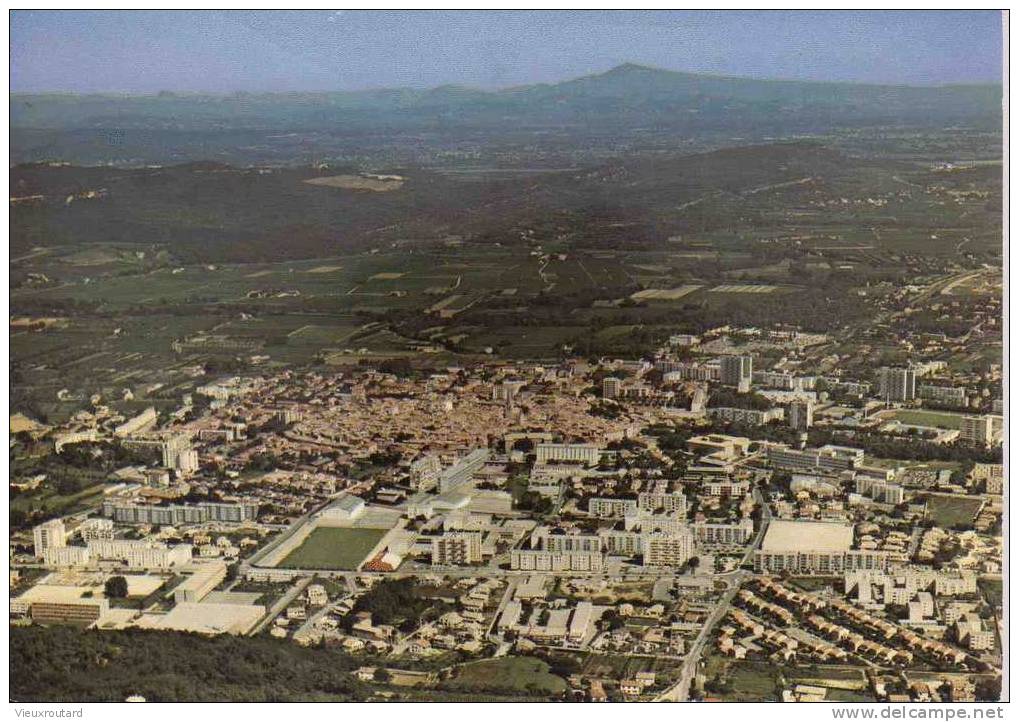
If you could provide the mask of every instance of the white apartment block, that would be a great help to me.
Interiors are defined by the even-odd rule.
[[[156,424],[158,417],[155,408],[149,407],[136,416],[125,421],[114,429],[114,435],[122,438],[146,431],[152,429]]]
[[[431,560],[432,565],[453,566],[460,566],[482,562],[482,534],[477,532],[456,531],[446,533],[441,536],[432,539]]]
[[[601,518],[624,518],[625,516],[634,512],[638,509],[638,501],[633,499],[601,498],[590,498],[588,505],[589,515]]]
[[[544,443],[538,445],[536,449],[536,462],[541,465],[550,462],[578,462],[590,466],[598,465],[601,455],[601,450],[598,445],[589,443],[565,444],[558,444]]]
[[[701,546],[721,546],[744,545],[748,543],[752,537],[754,532],[753,520],[747,517],[734,524],[701,522],[692,524],[691,528],[696,543]]]
[[[764,425],[775,420],[781,420],[784,416],[784,410],[780,407],[775,407],[764,410],[727,407],[715,407],[707,409],[708,416],[724,422],[752,425]]]
[[[677,534],[652,533],[645,538],[643,562],[644,566],[653,567],[682,567],[693,556],[695,547],[693,534],[688,528],[682,532]]]
[[[918,394],[921,399],[934,402],[941,405],[965,408],[967,404],[967,390],[963,388],[928,385],[921,385],[918,390]]]
[[[956,631],[959,641],[973,651],[985,651],[994,648],[994,632],[976,612],[968,612],[956,624]]]
[[[912,368],[898,368],[884,367],[878,371],[879,385],[879,397],[887,401],[903,402],[916,398],[916,371]]]
[[[90,554],[88,548],[77,546],[64,546],[62,547],[51,547],[46,549],[43,554],[44,563],[48,566],[53,567],[79,567],[86,566],[90,560]]]
[[[685,518],[687,510],[687,499],[681,490],[674,492],[639,492],[637,502],[639,510],[649,513],[661,512],[667,515]]]
[[[161,569],[190,563],[192,556],[192,546],[188,544],[181,544],[171,547],[164,544],[140,540],[117,540],[99,539],[88,542],[87,548],[92,558],[97,559],[120,561],[128,567],[141,569],[156,568]]]
[[[522,571],[547,572],[601,572],[604,567],[604,555],[600,552],[583,551],[565,552],[555,552],[535,549],[527,550],[516,549],[511,551],[511,569]]]
[[[417,491],[429,491],[433,489],[438,485],[439,479],[439,475],[442,469],[441,463],[437,456],[430,455],[426,455],[412,462],[410,469],[410,487]]]
[[[857,476],[855,480],[855,492],[881,503],[897,505],[903,502],[905,498],[905,491],[901,485],[887,482],[866,476]]]
[[[962,417],[959,438],[976,444],[989,445],[1000,443],[1002,432],[1002,417],[991,415],[974,415]]]
[[[731,497],[744,496],[750,492],[750,482],[743,480],[721,479],[714,480],[706,480],[703,485],[704,492],[710,496],[727,496]]]
[[[34,543],[34,556],[42,558],[46,550],[52,548],[57,548],[66,546],[66,533],[65,526],[62,520],[58,519],[54,519],[43,523],[35,527],[33,531]]]

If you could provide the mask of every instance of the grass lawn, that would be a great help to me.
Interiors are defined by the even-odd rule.
[[[460,687],[474,689],[494,688],[519,691],[535,690],[547,694],[560,694],[566,691],[566,684],[563,679],[549,672],[549,665],[542,660],[530,657],[501,657],[464,665],[459,668],[455,677],[448,681],[448,685],[454,688]]]
[[[354,571],[387,532],[382,529],[327,527],[318,527],[312,531],[304,542],[282,560],[278,566],[282,568],[314,569]]]
[[[971,525],[983,500],[977,498],[957,497],[931,494],[927,502],[927,514],[939,527],[950,528],[959,524]]]
[[[731,685],[731,692],[725,693],[724,698],[729,701],[773,701],[777,699],[776,690],[779,668],[772,665],[753,663],[736,663],[729,669],[728,680]]]

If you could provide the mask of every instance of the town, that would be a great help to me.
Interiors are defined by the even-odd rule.
[[[279,644],[337,648],[360,664],[350,672],[372,697],[409,699],[460,694],[583,700],[973,701],[998,699],[1001,681],[1002,429],[1000,374],[975,378],[919,351],[906,363],[848,377],[830,354],[835,338],[796,330],[720,327],[701,334],[673,334],[651,358],[568,358],[552,365],[494,360],[432,368],[381,361],[341,369],[224,376],[198,381],[171,414],[149,408],[128,419],[96,395],[66,423],[48,426],[20,419],[10,445],[15,461],[54,455],[70,466],[103,473],[101,491],[56,515],[31,505],[12,530],[11,624],[273,638]],[[46,485],[45,473],[11,477],[12,493],[29,496]]]

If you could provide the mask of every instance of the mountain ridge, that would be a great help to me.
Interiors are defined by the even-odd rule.
[[[490,95],[511,94],[525,89],[558,87],[582,81],[633,77],[638,75],[663,78],[732,81],[775,84],[897,89],[1001,88],[1002,82],[943,83],[931,84],[888,83],[778,78],[698,72],[662,68],[626,61],[603,72],[590,73],[553,82],[519,84],[502,88],[486,88],[457,83],[447,83],[419,88],[411,86],[387,86],[354,90],[295,91],[291,90],[265,91],[240,91],[221,93],[201,91],[174,91],[166,90],[149,93],[133,93],[110,91],[79,93],[67,91],[11,91],[8,96],[17,98],[38,97],[87,98],[213,98],[321,96],[340,95],[365,95],[393,93],[410,93],[425,94],[437,91]]]

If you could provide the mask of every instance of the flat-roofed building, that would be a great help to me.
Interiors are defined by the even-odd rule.
[[[192,546],[188,544],[180,544],[170,547],[162,543],[143,540],[108,539],[96,539],[88,542],[87,548],[92,558],[99,560],[108,560],[120,562],[130,568],[146,569],[150,568],[159,569],[188,564],[192,558]]]
[[[681,490],[673,492],[642,492],[638,494],[638,506],[641,511],[648,513],[661,513],[678,517],[685,518],[687,510],[687,498]]]
[[[795,401],[789,404],[787,415],[788,424],[790,428],[800,431],[805,431],[813,426],[813,404],[808,398],[807,400]]]
[[[570,618],[568,633],[568,641],[575,644],[580,644],[587,635],[591,627],[594,612],[594,608],[592,603],[588,601],[582,601],[577,603]]]
[[[90,587],[40,583],[29,589],[15,600],[23,607],[27,605],[32,620],[41,623],[66,623],[87,625],[97,622],[109,613],[109,601],[101,595],[96,595]],[[86,597],[87,592],[92,595]]]
[[[880,369],[878,374],[879,382],[879,396],[887,401],[905,402],[914,399],[916,395],[916,372],[912,367],[900,368],[885,367]]]
[[[749,391],[753,376],[753,361],[751,356],[726,356],[721,359],[720,368],[720,379],[723,384],[736,387],[738,391],[743,392]]]
[[[681,567],[693,556],[695,547],[693,534],[687,527],[675,533],[669,534],[657,532],[647,535],[644,541],[643,565],[649,567]]]
[[[961,408],[965,408],[967,404],[967,391],[965,388],[928,385],[921,385],[918,390],[918,394],[921,399],[941,405]]]
[[[972,443],[984,445],[992,445],[1000,443],[1002,430],[1001,423],[1001,417],[990,415],[973,415],[971,416],[963,416],[960,423],[960,431],[959,438]]]
[[[478,563],[482,561],[482,533],[473,531],[451,531],[432,539],[431,554],[431,563],[435,565],[448,566],[460,566]]]
[[[720,434],[708,434],[689,438],[686,443],[689,451],[696,454],[717,454],[729,459],[733,459],[746,455],[752,442],[749,438]]]
[[[226,578],[227,568],[225,563],[219,561],[193,565],[190,575],[174,589],[174,598],[177,603],[186,602],[200,602]]]
[[[114,429],[114,435],[122,438],[146,431],[152,429],[156,424],[158,417],[157,413],[154,407],[149,407],[136,416],[125,421]]]
[[[77,546],[64,546],[62,547],[51,547],[46,549],[43,555],[43,560],[46,566],[55,567],[77,567],[86,566],[90,560],[89,550],[85,547]]]
[[[441,463],[437,456],[431,455],[425,455],[412,462],[410,469],[410,487],[417,491],[429,491],[433,489],[438,485],[439,479],[439,475],[442,469]]]
[[[769,525],[760,549],[754,552],[755,571],[776,573],[783,571],[806,574],[837,574],[853,570],[883,570],[887,568],[890,556],[885,552],[853,549],[853,526],[838,522],[774,520]]]
[[[36,557],[43,558],[46,549],[62,547],[66,546],[66,530],[63,521],[59,519],[53,519],[36,526],[33,530],[34,554]]]
[[[695,542],[699,545],[708,546],[720,546],[743,545],[749,542],[754,532],[754,525],[752,519],[745,518],[736,523],[720,523],[698,522],[691,525],[691,529],[694,535]]]
[[[588,506],[589,514],[601,518],[624,518],[627,514],[635,512],[639,506],[637,500],[632,499],[602,498],[596,498],[589,499]]]
[[[599,532],[604,550],[608,555],[631,557],[642,554],[644,550],[644,543],[645,533],[633,531],[603,530]]]
[[[750,425],[764,425],[776,420],[783,419],[784,411],[780,406],[762,410],[731,407],[714,407],[708,408],[707,413],[711,418],[726,422]]]
[[[561,444],[543,443],[536,446],[536,463],[541,464],[552,462],[568,462],[581,463],[591,467],[597,465],[601,456],[601,449],[597,444],[589,443]]]
[[[604,555],[600,552],[587,551],[555,552],[538,549],[525,550],[521,549],[511,550],[511,569],[517,571],[566,572],[602,572],[604,565]]]
[[[486,448],[480,448],[472,451],[450,467],[439,473],[439,486],[440,492],[446,492],[471,482],[476,474],[490,457],[490,450]]]
[[[905,500],[905,491],[901,485],[884,481],[867,476],[857,476],[855,480],[855,489],[857,493],[882,503],[898,505]]]
[[[202,634],[230,634],[241,635],[250,632],[265,614],[266,610],[264,606],[256,605],[225,603],[206,603],[182,602],[175,605],[173,609],[154,622],[153,627],[160,629],[190,632]]]

